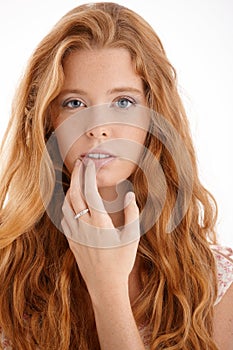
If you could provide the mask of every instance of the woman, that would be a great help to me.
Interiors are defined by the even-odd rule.
[[[32,57],[15,98],[12,115],[2,149],[0,246],[1,254],[0,324],[3,349],[135,349],[230,349],[233,342],[232,328],[233,264],[221,247],[217,247],[214,229],[216,214],[214,199],[201,184],[198,178],[195,156],[185,113],[177,91],[175,71],[167,59],[161,42],[149,25],[139,16],[124,7],[109,2],[77,7],[63,17],[48,36],[40,43]]]

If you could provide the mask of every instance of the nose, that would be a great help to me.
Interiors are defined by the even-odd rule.
[[[111,131],[111,127],[107,125],[102,125],[93,128],[87,131],[86,134],[89,138],[92,138],[105,139],[110,137],[112,132]]]

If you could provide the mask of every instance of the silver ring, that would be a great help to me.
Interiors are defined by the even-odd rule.
[[[78,219],[82,216],[89,212],[89,209],[87,208],[85,209],[84,209],[78,213],[74,216],[74,219]]]

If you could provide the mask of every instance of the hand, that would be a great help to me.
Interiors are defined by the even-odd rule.
[[[82,275],[87,285],[90,295],[101,294],[106,290],[108,293],[115,292],[117,288],[128,285],[128,277],[134,265],[140,236],[139,223],[139,211],[136,203],[134,194],[130,191],[125,198],[125,203],[130,202],[124,209],[125,219],[125,226],[120,230],[115,228],[110,217],[106,211],[101,197],[97,188],[95,164],[91,161],[87,164],[84,176],[83,175],[84,183],[82,187],[80,173],[83,169],[83,164],[79,160],[74,168],[71,179],[70,189],[67,193],[63,206],[63,212],[64,216],[62,222],[63,231],[67,238],[71,249],[74,255]],[[75,220],[73,215],[88,207],[90,212]],[[81,188],[84,187],[84,197],[83,199]]]

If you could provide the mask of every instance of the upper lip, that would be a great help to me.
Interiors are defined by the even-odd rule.
[[[114,157],[116,157],[116,155],[111,152],[110,152],[106,150],[100,149],[95,149],[97,148],[93,149],[92,149],[89,151],[81,154],[82,159],[83,158],[87,156],[89,155],[87,154],[103,154],[108,155]]]

